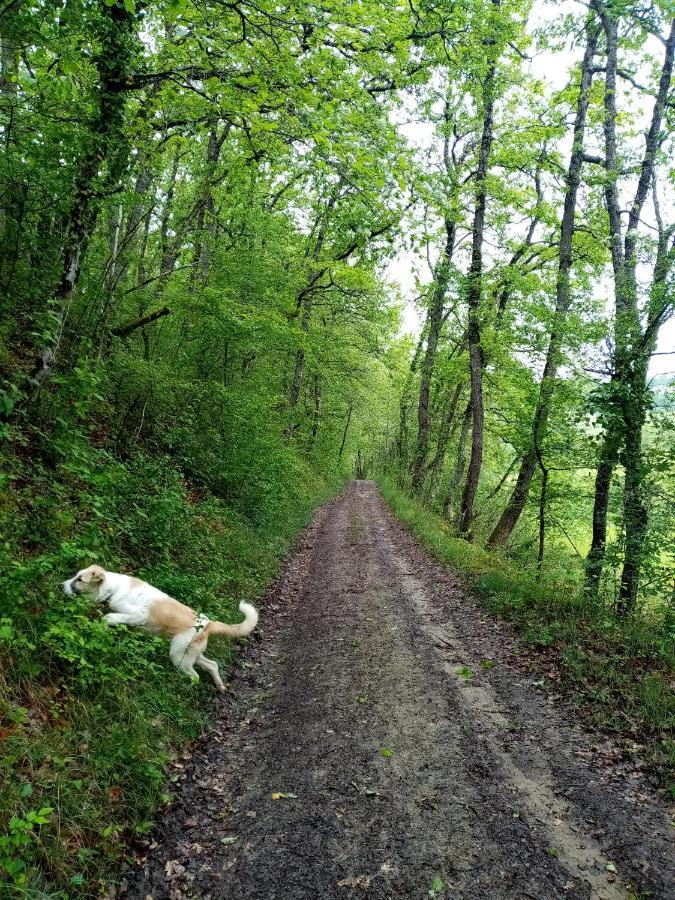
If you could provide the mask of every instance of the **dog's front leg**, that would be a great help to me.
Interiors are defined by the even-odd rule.
[[[109,613],[103,616],[103,620],[110,626],[123,624],[131,626],[138,626],[144,623],[144,615],[140,613]]]

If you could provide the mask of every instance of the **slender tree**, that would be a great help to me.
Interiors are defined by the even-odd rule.
[[[470,395],[472,422],[472,438],[471,451],[462,501],[459,531],[469,539],[472,535],[473,511],[483,460],[484,424],[483,375],[484,356],[481,341],[481,303],[483,288],[483,243],[488,192],[487,177],[493,138],[493,122],[498,45],[494,34],[485,41],[488,58],[486,71],[482,87],[482,117],[481,136],[475,184],[475,206],[472,230],[471,262],[467,282],[467,294],[468,316],[467,339],[469,355]],[[491,0],[495,9],[500,10],[500,0]],[[491,26],[497,29],[499,21],[495,18]]]
[[[489,538],[488,544],[494,546],[506,543],[517,523],[527,500],[530,486],[537,464],[537,448],[541,447],[545,435],[565,333],[567,316],[572,302],[571,277],[576,206],[584,155],[584,138],[593,74],[593,63],[597,42],[597,20],[593,15],[586,24],[586,46],[580,73],[580,85],[573,131],[573,146],[567,173],[565,197],[560,231],[555,311],[538,398],[532,421],[530,445],[523,458],[512,494]]]

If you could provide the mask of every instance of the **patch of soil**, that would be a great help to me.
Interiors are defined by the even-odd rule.
[[[248,644],[229,696],[214,700],[214,724],[196,748],[173,800],[116,896],[132,900],[195,899],[299,900],[303,898],[512,898],[613,900],[651,891],[652,898],[674,897],[675,871],[668,811],[640,773],[614,773],[592,737],[576,725],[564,705],[518,668],[518,647],[507,627],[482,614],[460,581],[431,558],[387,509],[373,482],[358,481],[320,511],[262,606],[261,626]]]

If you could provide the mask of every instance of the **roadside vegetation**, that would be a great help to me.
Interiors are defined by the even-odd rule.
[[[674,307],[673,69],[675,29],[669,4],[593,1],[563,15],[526,1],[233,3],[177,0],[10,0],[0,10],[0,890],[18,897],[93,897],[121,867],[129,837],[148,829],[179,755],[207,720],[210,688],[184,684],[157,641],[101,625],[99,612],[61,594],[59,583],[90,562],[136,574],[211,615],[231,620],[241,599],[258,599],[313,509],[350,476],[386,475],[390,500],[447,562],[470,574],[492,609],[518,621],[526,639],[553,650],[611,729],[634,722],[660,773],[672,751],[673,556],[674,414],[667,331]],[[402,335],[402,284],[422,327]],[[237,649],[221,644],[226,669]]]
[[[102,612],[79,597],[65,597],[58,583],[89,561],[99,561],[111,570],[133,572],[196,608],[224,621],[239,621],[238,600],[257,601],[316,504],[340,485],[336,475],[325,479],[278,457],[276,464],[288,470],[288,489],[265,500],[256,497],[255,512],[187,482],[171,457],[137,450],[124,462],[89,443],[89,431],[70,426],[63,442],[52,433],[49,443],[55,457],[41,464],[21,458],[12,459],[14,479],[0,515],[5,538],[0,556],[0,592],[5,599],[0,620],[0,796],[6,817],[0,844],[5,890],[31,896],[75,896],[105,888],[104,875],[123,863],[128,841],[147,832],[157,809],[168,797],[166,780],[178,770],[185,745],[205,726],[214,694],[210,684],[192,685],[176,673],[168,659],[166,641],[122,629],[112,630],[101,621]],[[224,671],[235,661],[236,648],[222,639],[212,643]]]

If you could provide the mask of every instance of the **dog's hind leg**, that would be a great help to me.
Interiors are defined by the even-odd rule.
[[[205,645],[203,641],[195,641],[196,630],[192,628],[173,637],[170,646],[170,658],[175,667],[193,680],[198,681],[199,676],[194,667],[195,663]]]
[[[200,653],[195,662],[195,665],[207,671],[211,676],[219,691],[225,692],[226,688],[221,678],[218,665],[216,661],[209,659]]]

